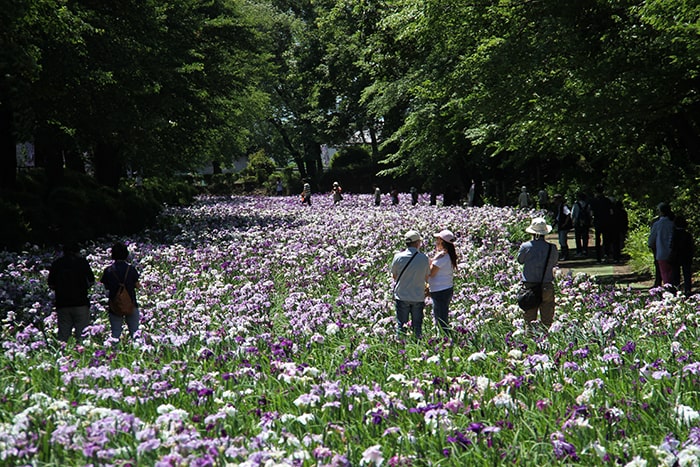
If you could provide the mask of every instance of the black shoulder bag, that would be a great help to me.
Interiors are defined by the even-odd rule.
[[[542,301],[542,291],[544,278],[547,269],[549,258],[551,254],[552,244],[549,244],[548,253],[544,264],[542,276],[539,284],[531,287],[524,287],[519,291],[517,299],[518,301],[518,305],[522,310],[527,311],[539,306]]]
[[[400,273],[396,280],[393,291],[395,292],[396,288],[401,277],[406,269],[415,257],[417,256],[418,252],[417,250],[416,253],[413,254],[410,259],[403,268]]]

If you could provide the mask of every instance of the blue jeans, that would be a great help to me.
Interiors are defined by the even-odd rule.
[[[414,334],[415,337],[419,339],[422,337],[422,327],[424,315],[423,311],[425,304],[423,301],[419,302],[413,302],[403,301],[395,299],[397,324],[397,337],[401,337],[406,332],[404,326],[408,321],[410,317]]]
[[[564,259],[568,258],[569,249],[568,246],[568,241],[567,239],[569,230],[558,230],[558,235],[559,243],[561,248],[562,254],[560,259]]]
[[[122,333],[123,326],[123,322],[126,321],[130,336],[133,338],[134,335],[139,328],[140,310],[137,307],[131,315],[124,317],[108,312],[112,337],[116,339],[119,339]]]
[[[451,287],[447,289],[435,292],[431,292],[431,296],[433,304],[433,314],[436,321],[443,331],[447,332],[449,328],[448,323],[449,305],[453,295],[453,288]]]

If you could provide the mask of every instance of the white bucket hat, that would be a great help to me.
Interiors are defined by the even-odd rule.
[[[552,228],[543,217],[536,217],[532,219],[531,224],[524,230],[528,233],[540,235],[545,235],[551,232]]]
[[[437,238],[441,238],[444,241],[449,243],[453,243],[456,239],[455,235],[449,230],[445,229],[437,233],[436,233],[432,235]]]

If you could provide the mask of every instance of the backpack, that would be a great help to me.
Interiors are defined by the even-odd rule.
[[[589,203],[582,203],[579,201],[575,202],[579,205],[578,215],[576,221],[576,227],[589,227],[591,224],[591,209]]]
[[[128,265],[123,281],[119,281],[115,269],[111,269],[116,278],[117,277],[118,283],[118,288],[114,297],[109,299],[109,308],[112,313],[118,316],[129,316],[135,311],[135,305],[131,298],[125,285],[126,280],[129,271],[130,265]]]

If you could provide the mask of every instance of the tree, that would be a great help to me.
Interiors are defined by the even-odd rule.
[[[404,122],[396,132],[384,135],[396,146],[386,159],[397,173],[415,170],[429,175],[433,167],[458,169],[462,162],[466,173],[476,169],[507,174],[512,180],[521,175],[578,178],[584,183],[592,178],[617,184],[620,191],[637,191],[646,172],[663,177],[673,166],[683,174],[695,159],[698,133],[696,83],[698,59],[696,25],[699,7],[688,2],[616,1],[569,1],[565,9],[557,1],[519,2],[485,1],[477,4],[435,0],[402,2],[382,23],[393,40],[404,44],[387,62],[403,60],[404,67],[384,67],[377,62],[374,83],[364,94],[372,98],[370,108],[381,108],[394,95],[409,100]],[[395,68],[403,70],[399,76],[392,76]],[[668,153],[669,160],[658,157]]]
[[[10,157],[9,142],[11,128],[36,141],[38,162],[48,168],[51,178],[58,178],[67,159],[77,160],[87,153],[100,183],[115,187],[128,168],[144,174],[167,174],[200,166],[209,160],[223,161],[246,153],[250,144],[252,122],[264,118],[269,99],[260,86],[271,77],[270,43],[262,7],[239,0],[187,1],[172,3],[161,0],[100,2],[91,0],[74,0],[62,3],[45,0],[40,2],[14,2],[18,7],[2,17],[7,26],[3,41],[14,45],[1,65],[6,71],[0,89],[3,94],[0,112],[5,144],[2,159],[9,166],[14,159],[14,143]],[[16,57],[31,58],[24,68]],[[26,115],[22,120],[12,109],[22,109]]]
[[[16,0],[3,7],[0,15],[0,190],[14,188],[16,180],[16,159],[15,148],[19,138],[24,142],[32,135],[34,116],[33,112],[35,84],[40,78],[43,68],[42,62],[46,58],[48,45],[53,45],[52,50],[80,50],[82,46],[82,34],[86,29],[86,25],[61,3],[55,0]]]

